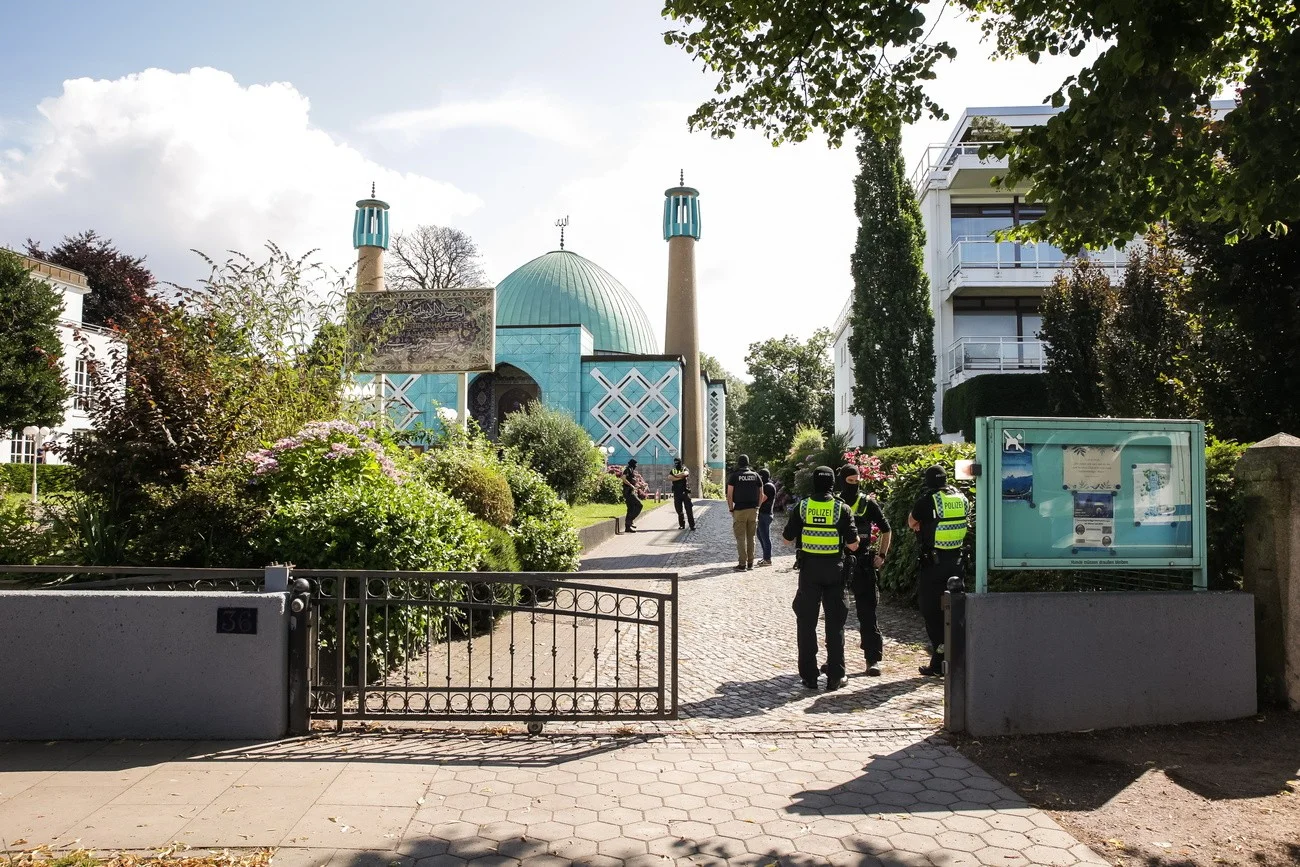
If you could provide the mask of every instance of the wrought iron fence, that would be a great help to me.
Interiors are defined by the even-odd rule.
[[[23,589],[106,590],[121,589],[200,592],[204,591],[261,592],[264,586],[265,569],[243,569],[84,565],[68,566],[38,565],[0,565],[0,588],[7,586]]]

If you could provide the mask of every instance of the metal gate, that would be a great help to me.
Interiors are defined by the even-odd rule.
[[[340,730],[346,721],[523,721],[534,734],[548,721],[660,720],[677,718],[678,577],[671,573],[582,573],[565,577],[543,573],[447,573],[293,569],[295,625],[291,635],[291,728],[304,729],[310,720],[332,720]]]

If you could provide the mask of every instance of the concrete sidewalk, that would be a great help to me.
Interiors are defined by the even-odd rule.
[[[611,539],[590,554],[583,566],[601,569],[665,568],[681,573],[681,721],[648,724],[555,724],[531,739],[507,727],[494,731],[390,731],[312,737],[269,744],[81,742],[0,744],[0,840],[11,849],[45,844],[101,849],[146,849],[177,841],[198,848],[280,847],[276,865],[442,865],[683,864],[986,865],[994,867],[1107,863],[956,752],[936,733],[943,701],[938,683],[914,675],[921,626],[911,610],[881,608],[887,643],[885,677],[863,678],[861,658],[850,652],[850,682],[836,693],[804,691],[794,673],[791,557],[778,552],[776,567],[735,574],[729,517],[720,503],[698,506],[699,533],[680,532],[668,507],[645,514],[645,532]]]

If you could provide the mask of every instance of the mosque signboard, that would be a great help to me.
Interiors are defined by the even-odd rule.
[[[349,327],[350,355],[357,360],[356,370],[367,373],[401,373],[416,374],[490,371],[494,368],[495,288],[457,288],[453,289],[413,290],[349,293],[347,307]]]

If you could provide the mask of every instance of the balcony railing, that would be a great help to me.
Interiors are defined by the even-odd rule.
[[[968,167],[977,166],[985,168],[996,168],[1005,166],[1005,160],[990,156],[985,159],[978,159],[981,148],[995,146],[1001,142],[961,142],[955,143],[932,144],[928,146],[911,175],[910,182],[919,197],[930,182],[947,177],[959,166],[959,162],[963,157],[969,158]]]
[[[1027,272],[1061,269],[1074,257],[1049,244],[980,239],[959,239],[950,247],[947,257],[949,281],[968,269],[988,269],[1006,272],[1016,269]],[[1090,251],[1086,253],[1088,259],[1108,270],[1122,270],[1127,264],[1126,254],[1112,247],[1099,251]]]
[[[1039,372],[1045,369],[1044,342],[1040,339],[1009,336],[1005,337],[968,337],[960,338],[951,344],[946,353],[949,384],[955,384],[956,377],[989,372]]]

